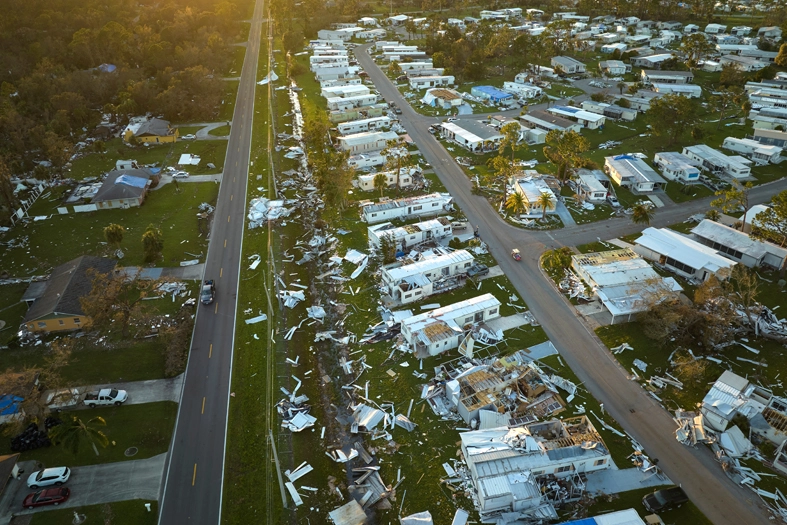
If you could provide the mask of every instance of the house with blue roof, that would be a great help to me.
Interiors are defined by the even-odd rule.
[[[149,190],[157,184],[159,179],[160,168],[149,168],[145,169],[136,169],[114,170],[109,172],[101,186],[91,201],[99,209],[111,209],[135,207],[141,206]]]
[[[494,104],[501,104],[506,105],[511,103],[515,100],[512,94],[500,90],[492,86],[473,86],[471,89],[471,95],[490,102]]]

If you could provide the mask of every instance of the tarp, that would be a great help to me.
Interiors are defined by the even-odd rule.
[[[147,179],[124,174],[122,174],[116,178],[114,184],[123,184],[127,186],[139,188],[144,188],[147,183]]]
[[[424,511],[401,518],[401,525],[433,525],[434,523],[431,515],[429,511]]]
[[[0,416],[8,416],[16,414],[19,412],[19,405],[23,400],[23,398],[8,394],[0,396]]]

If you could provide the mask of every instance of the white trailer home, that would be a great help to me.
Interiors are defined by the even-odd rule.
[[[527,83],[521,83],[505,81],[502,90],[509,93],[516,95],[522,98],[530,99],[539,97],[543,95],[543,91],[540,87]]]
[[[413,351],[414,355],[417,359],[438,355],[444,352],[458,347],[465,334],[465,329],[498,317],[501,303],[490,293],[479,296],[407,318],[401,321],[401,334]]]
[[[370,94],[370,90],[367,86],[361,85],[346,85],[342,86],[333,86],[322,88],[321,95],[326,98],[333,98],[337,97],[346,98]]]
[[[395,170],[380,172],[384,175],[386,180],[385,184],[389,187],[394,186],[401,188],[406,188],[414,185],[414,178],[421,172],[418,166],[400,168],[399,172]],[[376,190],[374,180],[378,173],[362,174],[357,176],[357,184],[359,189],[366,191]]]
[[[451,196],[447,194],[434,193],[426,195],[392,200],[381,200],[380,202],[363,206],[361,210],[361,218],[369,224],[373,224],[396,219],[404,219],[415,217],[438,215],[448,210],[452,202]]]
[[[744,179],[751,176],[751,161],[739,156],[728,156],[717,150],[703,144],[684,147],[682,153],[716,176],[723,176],[732,179]]]
[[[382,237],[387,237],[398,250],[404,251],[409,248],[432,240],[450,237],[453,232],[451,221],[444,217],[437,218],[403,226],[397,226],[389,222],[372,225],[367,228],[369,246],[379,248]]]
[[[686,183],[698,183],[700,173],[696,161],[678,152],[659,152],[654,155],[654,163],[658,166],[661,171],[663,176],[669,180],[677,180]]]
[[[408,79],[409,84],[412,89],[418,90],[452,85],[455,81],[455,77],[450,75],[440,75],[438,76],[422,76],[412,77]]]
[[[391,117],[383,116],[381,117],[367,118],[338,124],[337,128],[340,134],[344,136],[354,134],[381,130],[390,128],[391,124]]]
[[[764,165],[776,162],[780,159],[782,152],[782,148],[774,145],[766,145],[751,139],[744,139],[732,137],[727,137],[722,144],[722,148],[741,154],[750,159],[759,165]]]
[[[395,141],[400,138],[394,131],[375,131],[373,132],[365,132],[339,137],[337,139],[339,150],[348,151],[352,154],[366,153],[376,151],[380,151],[386,148],[388,141]]]
[[[363,95],[344,98],[340,97],[335,97],[326,99],[328,109],[334,111],[348,110],[354,108],[373,105],[377,103],[377,95],[370,94],[368,95]]]
[[[414,263],[396,267],[383,268],[381,272],[381,281],[391,299],[402,304],[407,304],[418,301],[447,289],[453,288],[465,276],[468,269],[473,266],[474,258],[467,250],[458,250],[452,252],[426,258]],[[448,227],[450,233],[450,223]]]

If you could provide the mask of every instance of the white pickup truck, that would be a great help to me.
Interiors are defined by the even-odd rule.
[[[96,391],[87,393],[84,398],[83,403],[92,408],[101,405],[112,405],[119,406],[128,399],[128,395],[125,390],[109,389],[103,389]]]
[[[47,396],[46,403],[49,409],[53,411],[58,411],[75,407],[81,404],[91,407],[112,405],[119,406],[128,399],[128,393],[124,390],[110,389],[108,388],[90,392],[86,392],[77,388],[71,388],[54,391]]]

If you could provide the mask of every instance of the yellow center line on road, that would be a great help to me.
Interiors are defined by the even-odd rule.
[[[227,242],[227,241],[225,238],[224,244],[224,248],[226,248]]]
[[[228,224],[230,221],[230,217],[228,214]]]
[[[197,465],[195,462],[194,466],[192,482],[192,486],[196,485],[195,484],[196,476]]]
[[[206,401],[206,397],[203,397],[202,408],[201,413],[204,414],[205,403]]]
[[[214,313],[217,313],[218,305],[218,303],[216,303],[214,311]]]
[[[231,201],[234,199],[234,195],[231,195]]]
[[[212,349],[213,345],[211,344],[210,343],[209,352],[209,358],[213,357],[212,356]]]
[[[223,268],[220,268],[220,279],[223,275]]]

